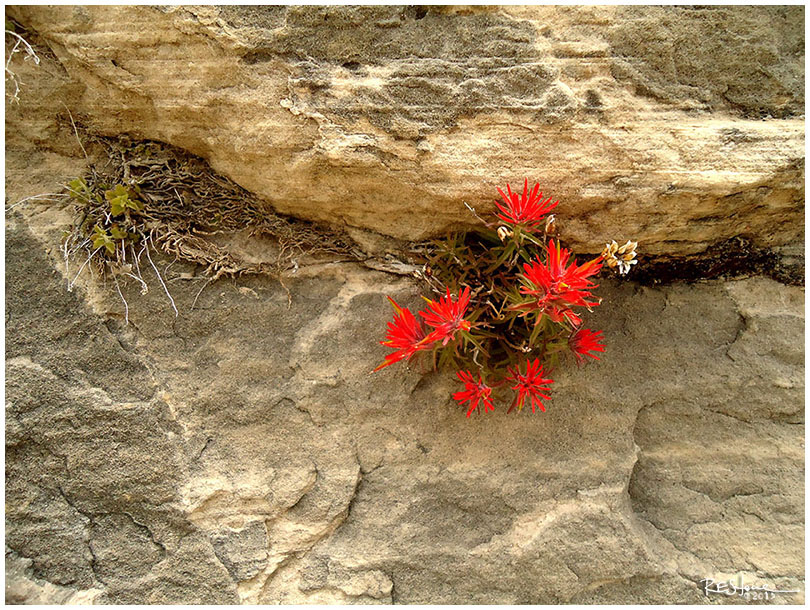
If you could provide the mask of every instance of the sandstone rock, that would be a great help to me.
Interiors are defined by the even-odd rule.
[[[122,283],[128,313],[114,288],[85,271],[72,293],[58,243],[71,215],[48,197],[6,212],[6,603],[708,603],[700,579],[744,578],[746,583],[801,591],[776,597],[775,603],[804,602],[804,289],[755,277],[648,288],[626,281],[600,280],[604,302],[587,320],[604,331],[608,350],[598,363],[559,366],[547,412],[466,417],[449,395],[457,389],[451,375],[398,366],[370,374],[387,351],[378,344],[391,313],[385,295],[416,305],[418,291],[410,280],[339,261],[301,268],[281,284],[263,275],[208,282],[191,264],[155,256],[180,315],[152,276],[150,292]],[[285,212],[349,225],[351,235],[366,251],[385,252],[391,237],[416,238],[468,218],[461,200],[485,207],[496,184],[532,173],[564,199],[563,237],[578,250],[599,249],[603,239],[631,235],[646,242],[647,252],[689,255],[738,234],[801,259],[803,226],[802,14],[800,8],[435,7],[8,7],[37,44],[44,63],[14,65],[24,77],[20,100],[7,111],[7,204],[57,190],[87,166],[76,139],[92,132],[163,140],[187,148]]]
[[[27,87],[8,121],[12,138],[28,138],[45,147],[76,147],[63,103],[89,132],[156,139],[180,146],[209,160],[217,170],[271,202],[279,212],[415,240],[473,219],[462,203],[466,200],[481,212],[491,209],[496,187],[530,178],[561,200],[561,234],[576,250],[597,252],[608,239],[639,239],[646,254],[694,254],[739,234],[766,248],[788,244],[803,237],[804,107],[803,8],[799,7],[174,7],[31,7],[9,7],[9,13],[50,49],[40,70],[23,65]]]
[[[136,286],[125,287],[131,326],[123,324],[123,305],[115,292],[89,281],[72,294],[37,243],[53,241],[45,211],[28,220],[14,214],[7,225],[7,543],[12,561],[6,600],[63,602],[87,597],[108,603],[379,603],[706,602],[699,580],[742,574],[747,582],[803,591],[803,290],[760,278],[652,288],[605,280],[599,292],[606,300],[588,320],[604,331],[608,348],[601,361],[579,368],[568,362],[555,372],[554,392],[547,413],[466,417],[448,397],[455,387],[451,376],[393,367],[369,374],[386,352],[378,343],[390,313],[385,293],[406,304],[418,300],[411,282],[344,263],[288,279],[293,305],[277,282],[261,277],[217,282],[205,288],[191,311],[199,286],[180,262],[165,272],[181,314],[177,319],[159,289],[140,296]],[[802,602],[803,594],[777,597],[776,603]]]
[[[102,589],[90,589],[78,591],[71,587],[61,587],[45,581],[38,581],[31,577],[31,566],[33,562],[29,559],[21,558],[14,553],[7,550],[5,558],[6,604],[91,604],[102,593]]]

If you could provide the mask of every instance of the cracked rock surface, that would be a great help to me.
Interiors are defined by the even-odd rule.
[[[47,212],[25,216],[13,212],[6,223],[6,601],[65,603],[382,603],[635,603],[708,602],[698,581],[742,574],[747,582],[803,591],[774,602],[803,602],[804,470],[804,290],[757,277],[646,289],[630,282],[603,281],[599,292],[606,300],[588,319],[604,332],[608,348],[601,361],[579,368],[570,362],[557,370],[548,412],[466,417],[448,397],[455,388],[451,376],[392,367],[370,375],[387,351],[378,344],[391,311],[384,294],[413,306],[417,290],[406,280],[344,263],[287,280],[292,302],[278,282],[261,277],[217,281],[201,290],[192,268],[176,262],[165,274],[181,315],[177,319],[156,282],[145,296],[126,286],[130,325],[114,289],[89,280],[69,294],[56,252],[57,234]]]
[[[737,580],[800,593],[777,596],[772,603],[804,602],[804,288],[757,277],[652,287],[604,279],[589,325],[603,330],[608,349],[600,361],[558,368],[547,412],[466,417],[449,396],[458,389],[450,373],[425,375],[401,365],[370,374],[388,351],[379,345],[392,312],[385,295],[412,307],[420,302],[412,282],[348,262],[305,267],[281,284],[265,276],[207,282],[191,264],[155,257],[180,312],[177,318],[154,276],[147,294],[122,283],[127,311],[113,286],[85,273],[71,293],[58,243],[71,215],[45,198],[19,205],[22,198],[56,192],[87,169],[82,139],[95,135],[159,140],[192,152],[281,212],[337,225],[382,251],[471,220],[463,201],[487,212],[496,186],[533,177],[560,200],[562,241],[579,253],[600,251],[608,238],[641,240],[644,255],[692,256],[734,237],[801,255],[804,226],[804,11],[803,7],[269,7],[26,6],[7,8],[40,54],[40,65],[15,57],[10,65],[23,83],[18,104],[7,104],[6,231],[6,599],[7,603],[708,603],[700,579]]]

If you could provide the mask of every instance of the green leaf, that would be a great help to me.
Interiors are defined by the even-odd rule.
[[[529,338],[529,345],[534,346],[538,338],[541,334],[545,334],[546,328],[545,320],[546,318],[545,314],[540,313],[533,329]]]
[[[144,208],[138,200],[132,198],[131,190],[119,184],[113,189],[105,191],[105,197],[110,204],[111,208],[111,215],[116,216],[122,214],[128,209],[140,211]]]
[[[493,272],[510,258],[514,254],[516,246],[514,241],[510,241],[504,249],[502,254],[497,258],[496,262],[487,269],[487,273],[491,273]]]
[[[130,235],[126,231],[122,230],[115,224],[110,228],[110,233],[113,239],[120,240],[126,239]]]
[[[543,247],[544,245],[543,243],[536,238],[530,233],[526,232],[523,232],[521,236],[533,244],[537,246]]]
[[[471,334],[464,332],[466,333],[462,333],[465,343],[470,342],[479,349],[484,356],[488,356],[488,352],[479,341],[474,338]]]
[[[116,197],[109,200],[111,207],[111,215],[116,216],[123,214],[127,207],[128,196],[124,195],[122,196]]]
[[[124,196],[125,197],[129,197],[129,192],[124,186],[120,185],[116,185],[114,189],[105,191],[105,196],[108,201],[111,201],[116,198]]]
[[[80,177],[69,182],[67,186],[69,190],[69,196],[73,199],[84,205],[89,204],[92,193],[84,179]]]
[[[438,366],[440,368],[445,368],[454,361],[453,354],[452,350],[446,348],[442,349],[439,355]]]
[[[115,254],[115,242],[106,231],[97,225],[94,228],[94,234],[92,237],[93,244],[95,248],[104,247],[110,255]]]
[[[496,245],[500,245],[501,241],[496,230],[483,230],[476,232],[476,235],[481,237],[485,240]]]

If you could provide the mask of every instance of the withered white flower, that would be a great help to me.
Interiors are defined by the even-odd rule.
[[[631,266],[637,264],[636,256],[637,256],[636,250],[638,243],[629,240],[623,246],[619,246],[615,240],[612,240],[605,248],[601,254],[607,266],[617,270],[622,275],[627,274],[630,270]]]
[[[497,233],[501,241],[504,242],[509,238],[513,236],[513,231],[505,226],[501,226],[497,229]]]

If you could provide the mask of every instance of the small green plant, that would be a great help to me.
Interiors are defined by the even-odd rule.
[[[87,184],[84,178],[80,177],[69,182],[67,186],[70,197],[83,206],[89,206],[94,201],[100,204],[103,202],[99,194],[93,192]]]
[[[69,182],[67,186],[70,197],[83,209],[85,219],[79,230],[92,226],[90,239],[94,248],[117,260],[119,255],[125,258],[126,248],[144,237],[143,232],[144,224],[137,214],[144,209],[143,203],[136,198],[141,193],[136,186],[124,186],[119,184],[110,189],[104,190],[104,184],[92,189],[81,176]],[[103,190],[104,194],[103,198],[98,190]]]
[[[177,309],[165,283],[151,258],[149,247],[153,247],[148,220],[144,214],[146,205],[139,199],[141,192],[137,185],[108,185],[100,182],[89,185],[83,176],[68,182],[67,189],[70,197],[75,203],[81,219],[72,230],[65,234],[62,245],[66,268],[69,277],[69,259],[76,251],[84,250],[88,255],[73,280],[68,282],[68,291],[72,288],[85,267],[94,265],[112,278],[125,307],[125,316],[128,323],[128,306],[118,283],[118,276],[127,276],[140,282],[142,294],[149,291],[141,273],[141,260],[144,253],[168,297],[177,316]]]
[[[92,237],[93,247],[98,249],[105,248],[110,255],[114,254],[116,249],[115,245],[115,241],[108,232],[97,225],[94,225],[94,233]]]
[[[215,173],[205,161],[179,149],[154,141],[133,141],[126,137],[113,139],[89,135],[90,164],[87,173],[69,183],[65,191],[73,203],[73,222],[62,244],[66,268],[83,253],[82,267],[94,271],[98,269],[105,280],[124,281],[137,280],[143,293],[154,254],[161,253],[170,257],[166,270],[175,260],[199,266],[192,275],[180,272],[173,279],[200,281],[200,287],[189,307],[192,311],[202,292],[219,278],[259,274],[273,276],[287,292],[289,306],[293,298],[284,283],[284,277],[309,264],[320,264],[324,259],[361,260],[365,259],[342,232],[276,214],[268,204],[223,176]],[[215,236],[242,233],[270,238],[274,244],[269,257],[255,257]],[[163,265],[156,275],[170,300],[164,269]],[[76,273],[74,268],[68,275],[70,281]]]

